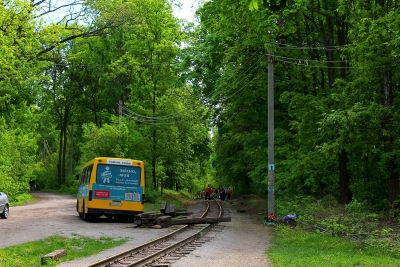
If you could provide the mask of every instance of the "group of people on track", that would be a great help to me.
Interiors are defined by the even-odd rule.
[[[209,186],[206,187],[205,191],[201,191],[200,194],[200,195],[205,197],[206,200],[209,199],[219,198],[220,199],[223,201],[227,199],[228,200],[230,200],[231,199],[232,191],[230,188],[225,188],[221,186],[218,188],[214,188],[209,185]]]

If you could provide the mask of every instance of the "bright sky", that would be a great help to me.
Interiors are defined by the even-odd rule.
[[[194,16],[196,9],[197,5],[198,5],[196,0],[180,0],[182,4],[182,9],[180,10],[174,10],[173,15],[179,18],[188,20],[189,22],[193,22],[194,20]]]
[[[180,10],[174,10],[173,14],[177,17],[182,19],[186,19],[187,21],[192,22],[194,21],[194,16],[196,9],[199,4],[199,0],[179,0],[182,4],[182,9]],[[66,11],[67,13],[68,8],[66,8],[64,13],[63,9],[62,9],[58,12],[54,12],[48,15],[47,19],[54,22],[59,21],[65,13]],[[67,4],[73,1],[69,0],[59,0],[57,4]]]

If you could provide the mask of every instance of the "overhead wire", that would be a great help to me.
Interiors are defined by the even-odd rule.
[[[351,44],[335,46],[323,46],[319,47],[305,46],[296,46],[294,45],[277,42],[266,42],[266,43],[279,46],[276,48],[280,49],[299,50],[326,50],[331,51],[340,50],[348,47],[353,45]]]
[[[180,113],[170,114],[162,116],[158,116],[154,117],[154,116],[143,115],[130,110],[126,107],[122,105],[123,113],[124,115],[130,117],[130,118],[143,123],[152,124],[162,124],[158,121],[163,121],[185,116],[191,111],[189,111]],[[238,84],[241,82],[257,69],[259,68],[260,64],[259,65],[260,60],[264,57],[264,54],[257,59],[256,59],[254,63],[244,72],[239,75],[237,75],[240,70],[237,70],[226,79],[229,80],[234,77],[236,77],[231,83],[230,88],[233,88],[232,85]],[[236,94],[242,90],[256,78],[255,77],[244,85],[230,95],[223,99],[228,99]],[[242,64],[245,65],[251,61],[258,54],[262,47],[260,47]],[[208,95],[202,96],[202,98],[208,98],[212,97],[213,93],[211,93]],[[229,93],[230,89],[223,92],[224,94]],[[166,124],[172,124],[170,123],[163,123]]]
[[[346,66],[347,67],[339,66],[329,66],[329,67],[325,65],[324,66],[320,65],[313,65],[304,63],[294,62],[290,62],[292,61],[278,59],[277,61],[286,63],[294,65],[303,66],[314,68],[322,68],[339,69],[351,69],[356,67]]]
[[[240,74],[234,81],[230,82],[233,85],[238,85],[246,78],[256,70],[259,68],[260,64],[259,65],[260,60],[264,57],[264,55],[260,57],[259,56],[258,60],[253,63],[250,67],[246,69],[246,71]],[[219,92],[219,95],[225,95],[226,100],[227,99],[231,97],[237,93],[238,92],[235,92],[231,95],[228,98],[227,94],[232,88],[231,86],[229,90]],[[230,78],[228,77],[227,81],[230,81]],[[243,88],[239,89],[242,90]]]
[[[229,92],[252,74],[259,68],[261,59],[267,55],[263,54],[243,72],[237,75],[241,69],[238,69],[225,79],[229,81],[234,78],[230,83],[229,89],[220,91],[218,95],[224,95],[225,100],[232,97],[241,91],[251,83],[256,77],[253,78],[239,89],[228,95]],[[153,116],[143,115],[130,110],[126,107],[122,105],[124,115],[129,116],[137,121],[145,123],[151,123],[173,119],[185,116],[190,112],[185,112],[165,115],[163,116]],[[329,61],[294,58],[274,55],[274,60],[294,65],[318,68],[329,68],[326,65],[322,66],[307,63],[333,63],[342,62],[344,61]],[[276,42],[276,43],[269,42],[271,43],[269,44],[280,45],[279,49],[294,49],[298,50],[302,49],[335,50],[341,49],[344,46],[320,47],[300,47]],[[138,66],[167,65],[179,64],[183,62],[175,61],[177,62],[157,63],[147,64],[137,63],[118,65],[123,67]],[[260,47],[244,62],[240,64],[246,66],[250,61],[254,59],[259,52],[264,47]],[[216,97],[215,92],[224,85],[218,85],[215,90],[207,95],[202,95],[203,100],[204,99]],[[113,65],[88,64],[84,65],[80,64],[67,64],[72,65],[90,67],[107,67]],[[354,67],[332,66],[331,68],[342,68],[349,69]],[[350,62],[350,60],[343,60],[346,62]],[[66,65],[64,64],[55,64],[58,65]]]
[[[121,115],[122,115],[138,122],[139,122],[150,125],[156,125],[154,124],[161,125],[170,125],[175,124],[181,122],[188,121],[191,119],[189,118],[185,119],[177,120],[170,122],[159,122],[159,120],[155,119],[156,120],[152,120],[146,119],[144,120],[140,118],[134,116],[130,114],[123,111],[122,110]]]
[[[163,116],[151,117],[153,116],[147,116],[136,113],[129,109],[125,106],[118,103],[119,107],[120,105],[122,109],[131,114],[134,116],[135,116],[148,120],[167,120],[175,118],[182,116],[178,114],[182,114],[181,113],[171,114]]]
[[[280,58],[288,60],[299,61],[311,62],[326,63],[337,63],[350,62],[353,60],[324,60],[310,59],[306,59],[294,58],[286,57],[282,56],[274,55],[275,58]]]
[[[225,79],[228,81],[230,81],[230,84],[235,84],[236,81],[240,79],[242,75],[244,75],[248,72],[251,67],[249,67],[245,72],[240,74],[239,76],[237,75],[240,70],[240,69],[235,70],[235,71]],[[254,59],[257,54],[259,54],[260,50],[264,47],[260,47],[244,62],[240,64],[245,65],[247,65],[250,61]],[[214,92],[211,92],[207,95],[201,96],[204,98],[212,98],[214,94]],[[261,59],[263,56],[264,58],[264,53],[262,53],[262,56],[255,62],[258,63]],[[223,85],[218,85],[220,86],[216,86],[216,89],[218,89]],[[233,78],[234,78],[232,81],[230,80]]]
[[[225,99],[229,99],[241,91],[249,85],[257,76],[258,75],[254,75],[254,77],[244,85],[242,86],[237,90],[231,94],[225,97]],[[254,71],[259,69],[260,65],[258,64],[259,66],[254,67],[253,70],[240,80],[242,81],[246,78],[250,76],[251,73],[252,75]],[[265,72],[265,69],[263,69],[263,72]]]

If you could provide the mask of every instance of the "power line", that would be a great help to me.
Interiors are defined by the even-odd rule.
[[[333,51],[340,50],[349,46],[352,46],[352,44],[343,45],[339,46],[324,46],[320,47],[304,46],[297,46],[289,44],[286,44],[278,42],[266,42],[269,44],[277,45],[277,49],[299,50],[322,50]]]
[[[242,90],[255,80],[257,77],[258,76],[254,76],[252,79],[238,90],[229,96],[226,97],[226,99],[228,99],[232,97]],[[263,69],[263,72],[265,72],[265,69]]]
[[[125,112],[122,112],[121,114],[128,118],[129,118],[135,121],[150,125],[170,125],[186,121],[188,121],[192,118],[183,119],[181,120],[177,120],[170,122],[160,122],[156,120],[151,121],[149,120],[143,120],[134,116],[131,115]]]
[[[260,67],[259,63],[262,58],[264,58],[264,56],[261,56],[259,59],[235,80],[231,82],[230,81],[229,77],[227,81],[229,81],[232,85],[233,86],[229,89],[224,91],[219,92],[219,96],[220,95],[224,94],[225,95],[235,86],[239,85],[240,83],[241,82],[251,74]],[[231,96],[227,97],[228,98],[232,96],[236,94],[238,92],[236,92],[231,95]],[[243,89],[242,87],[239,91]]]
[[[312,65],[304,63],[297,62],[293,62],[285,60],[280,60],[278,59],[277,61],[286,63],[294,65],[309,67],[314,68],[326,68],[343,69],[352,69],[356,67],[352,67],[348,66],[349,67],[335,66],[329,67],[325,65],[324,66],[318,65]],[[307,61],[305,60],[304,60],[305,62]]]
[[[173,124],[178,122],[190,120],[188,119],[184,119],[179,121],[169,122],[164,122],[176,118],[187,116],[190,112],[189,111],[180,113],[174,113],[162,116],[153,116],[143,115],[135,112],[129,109],[125,106],[118,103],[121,108],[121,113],[126,116],[136,121],[141,122],[147,124]],[[264,57],[260,57],[257,61],[235,80],[241,79],[236,83],[238,84],[248,77],[256,70],[260,67],[259,61]],[[228,99],[232,97],[241,91],[245,88],[252,82],[256,79],[257,76],[254,76],[251,80],[234,92],[228,96],[224,97],[224,100]],[[231,91],[232,87],[231,89],[221,93],[227,93]]]
[[[279,56],[275,55],[274,58],[280,58],[295,61],[315,62],[322,63],[339,63],[348,62],[352,62],[352,60],[330,60],[332,61],[327,60],[307,59],[296,58],[292,58],[281,56]]]
[[[261,55],[252,65],[239,75],[236,75],[239,73],[240,69],[235,70],[230,76],[224,79],[229,82],[231,84],[230,89],[220,92],[219,95],[229,93],[235,84],[236,84],[236,86],[243,80],[247,77],[255,70],[260,66],[259,62],[264,56],[265,55]],[[245,65],[253,59],[258,53],[262,48],[261,46],[257,51],[250,56],[243,64],[244,65]],[[224,85],[219,85],[217,86],[216,86],[214,91],[209,93],[210,94],[201,97],[205,98],[213,98],[213,93],[214,95],[215,91],[222,87]],[[235,79],[231,81],[232,77],[236,77]],[[231,95],[232,96],[238,92],[236,92]],[[239,91],[243,89],[242,87]]]
[[[155,117],[143,115],[136,113],[126,107],[127,106],[122,105],[121,104],[122,109],[131,114],[134,116],[136,116],[141,118],[144,120],[148,120],[152,121],[157,120],[167,120],[172,119],[183,116],[183,114],[187,114],[189,112],[171,114],[163,116],[159,116]],[[120,104],[118,104],[119,105],[120,107]]]

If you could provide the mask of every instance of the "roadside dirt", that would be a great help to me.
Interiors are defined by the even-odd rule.
[[[133,228],[131,223],[124,223],[106,220],[97,222],[86,222],[79,218],[75,209],[76,199],[72,197],[53,193],[43,193],[38,192],[33,193],[41,199],[28,205],[14,207],[10,207],[10,217],[6,220],[0,220],[0,248],[11,246],[27,242],[39,240],[54,235],[70,236],[75,234],[98,238],[103,236],[117,238],[129,238],[128,242],[121,246],[113,248],[87,258],[61,263],[57,266],[64,267],[78,267],[87,265],[157,238],[176,229],[172,227],[161,229]],[[272,229],[262,224],[261,219],[263,215],[256,215],[261,211],[262,206],[252,204],[258,196],[252,195],[245,198],[241,196],[234,196],[230,202],[224,202],[227,212],[231,214],[232,222],[219,223],[223,227],[223,231],[214,231],[209,234],[214,236],[211,242],[206,243],[187,256],[172,264],[173,267],[205,267],[209,266],[218,267],[228,266],[232,267],[251,266],[255,267],[272,266],[266,256],[265,251],[270,245]],[[195,201],[187,206],[188,210],[195,205]]]

